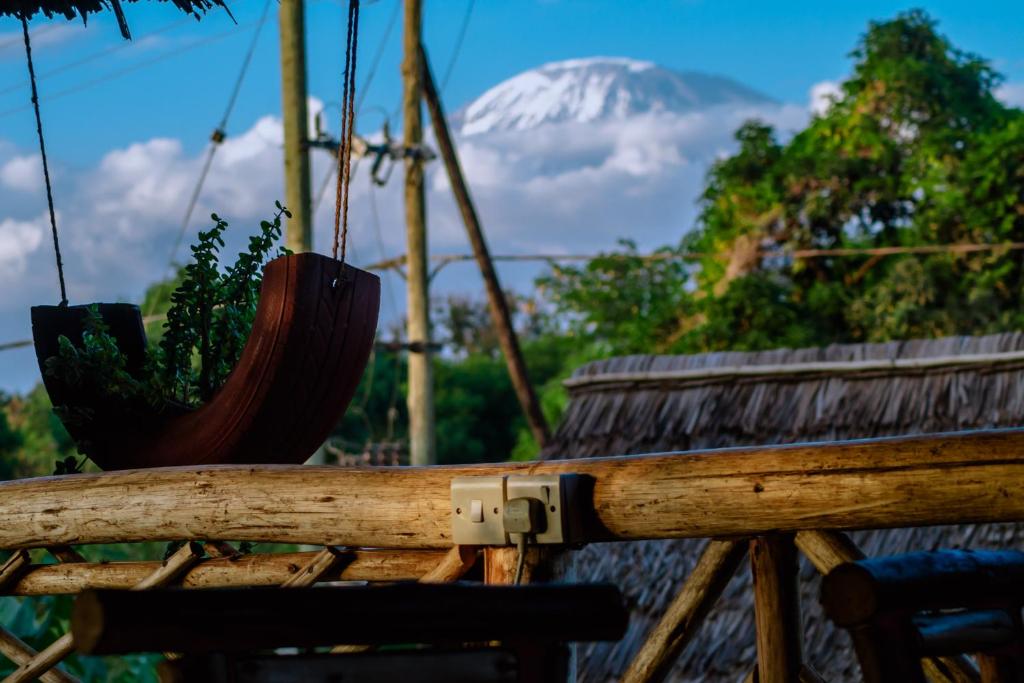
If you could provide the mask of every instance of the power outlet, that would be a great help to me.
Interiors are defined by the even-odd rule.
[[[462,545],[510,545],[510,538],[502,523],[502,511],[506,501],[521,498],[533,498],[542,502],[545,518],[544,531],[538,533],[530,539],[533,544],[573,544],[580,538],[580,513],[578,506],[579,476],[572,474],[555,475],[509,475],[501,477],[457,477],[452,480],[451,489],[453,542]]]

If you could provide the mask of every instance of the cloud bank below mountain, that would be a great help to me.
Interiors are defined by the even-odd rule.
[[[736,149],[732,134],[746,119],[757,118],[777,126],[783,137],[803,127],[831,88],[815,85],[806,104],[779,104],[757,95],[671,109],[648,98],[632,99],[639,111],[610,107],[602,117],[559,116],[522,126],[496,126],[456,135],[461,160],[493,253],[586,253],[613,248],[618,238],[632,238],[644,249],[675,242],[694,224],[699,196],[710,163]],[[168,274],[168,259],[206,152],[187,154],[180,139],[152,138],[110,150],[90,169],[62,165],[58,152],[50,158],[71,302],[139,300],[146,286]],[[38,156],[0,140],[0,328],[0,344],[29,335],[28,306],[59,300]],[[188,245],[214,210],[231,223],[226,254],[243,248],[248,235],[283,196],[280,118],[267,114],[222,143],[176,259],[184,260]],[[364,163],[352,187],[349,254],[357,265],[404,253],[401,169],[397,167],[387,187],[372,189]],[[441,164],[434,161],[427,172],[430,246],[433,253],[469,253],[468,243]],[[25,390],[39,377],[31,350],[0,352],[0,388]],[[480,278],[471,264],[447,266],[435,282],[435,291],[481,292]],[[329,185],[315,215],[314,247],[323,252],[329,248],[333,221],[333,184]],[[390,275],[385,283],[382,322],[399,318],[404,307],[404,283]],[[526,290],[544,264],[499,266],[505,285]],[[333,163],[328,153],[313,152],[314,194],[319,190]]]

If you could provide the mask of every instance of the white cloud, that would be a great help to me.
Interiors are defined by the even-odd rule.
[[[759,108],[723,109],[677,115],[648,115],[602,124],[565,123],[524,131],[457,138],[459,154],[493,253],[588,252],[612,248],[620,236],[635,239],[643,250],[677,241],[693,224],[706,170],[718,156],[735,148],[733,132],[745,120],[755,116],[777,126],[783,138],[806,123],[809,113],[805,107],[768,105]],[[62,174],[55,198],[61,213],[59,227],[71,302],[138,300],[146,285],[166,275],[168,258],[205,157],[205,149],[189,154],[178,139],[152,138],[109,151],[92,169],[59,168]],[[55,275],[41,193],[23,192],[33,174],[27,169],[31,159],[0,140],[0,281],[5,285],[0,302],[0,342],[27,336],[27,306],[55,300]],[[226,253],[241,249],[259,220],[272,214],[274,200],[283,200],[281,119],[265,115],[240,134],[228,137],[218,151],[177,258],[182,259],[197,230],[208,225],[213,210],[231,222]],[[349,257],[358,265],[405,252],[401,164],[396,166],[388,186],[373,190],[381,232],[376,231],[367,163],[360,164],[351,197]],[[468,253],[465,232],[439,160],[428,166],[428,220],[432,253]],[[470,264],[447,267],[436,281],[437,291],[480,292],[479,276]],[[333,183],[314,217],[314,247],[327,253],[333,235]],[[525,290],[543,265],[500,266],[504,284]],[[401,314],[404,287],[394,278],[384,294],[385,323]],[[327,151],[312,151],[314,192],[335,163]],[[0,380],[14,371],[0,355]]]
[[[1024,83],[1006,83],[999,87],[995,92],[996,97],[1006,105],[1015,107],[1024,108]]]
[[[79,37],[84,35],[85,25],[79,22],[59,23],[56,18],[50,23],[43,24],[30,30],[30,40],[33,50],[64,44]],[[24,60],[23,33],[19,26],[17,30],[0,32],[0,60],[9,59],[19,59]]]
[[[41,161],[37,154],[21,156],[14,156],[0,166],[0,183],[14,190],[27,191],[35,191],[43,187]]]
[[[9,285],[15,282],[17,278],[25,272],[29,256],[37,250],[41,244],[45,229],[46,215],[36,220],[23,221],[7,218],[0,220],[0,282]]]
[[[842,91],[838,82],[827,80],[813,85],[810,90],[810,109],[812,113],[818,116],[824,115],[832,105],[834,101],[841,99]]]

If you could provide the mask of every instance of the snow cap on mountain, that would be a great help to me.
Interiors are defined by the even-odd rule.
[[[661,67],[651,62],[618,57],[590,57],[550,63],[517,75],[493,87],[455,114],[453,123],[462,136],[493,132],[529,130],[545,124],[572,122],[586,123],[610,120],[621,120],[637,115],[655,113],[681,113],[724,105],[770,104],[771,99],[728,78],[693,72],[678,72]]]

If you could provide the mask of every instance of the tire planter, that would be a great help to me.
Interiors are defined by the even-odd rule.
[[[302,463],[317,450],[348,407],[372,350],[379,315],[380,281],[377,276],[321,255],[306,253],[280,257],[266,264],[253,329],[238,363],[222,387],[205,405],[195,409],[169,403],[160,409],[130,405],[72,387],[45,373],[45,360],[57,354],[59,335],[67,336],[74,344],[81,345],[86,306],[40,306],[31,308],[34,345],[47,390],[54,405],[88,409],[92,418],[86,423],[64,421],[70,435],[103,470],[208,464]],[[129,371],[140,369],[144,360],[146,340],[139,307],[126,304],[99,304],[99,310],[126,357]]]

